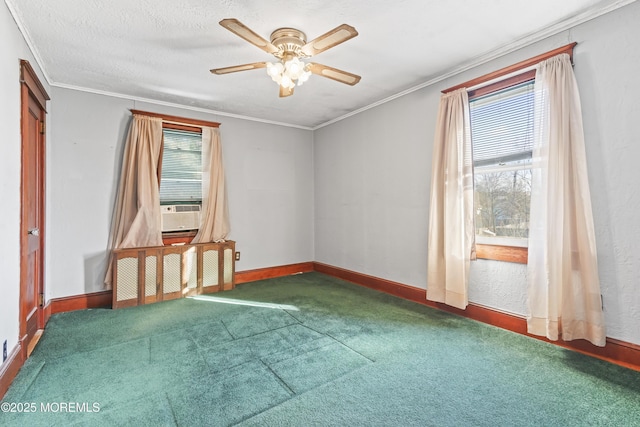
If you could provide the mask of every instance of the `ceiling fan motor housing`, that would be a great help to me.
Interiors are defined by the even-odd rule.
[[[273,54],[279,58],[293,54],[298,57],[302,57],[307,56],[300,50],[306,43],[306,36],[302,31],[292,28],[279,28],[272,32],[270,39],[271,43],[278,48],[278,52]]]

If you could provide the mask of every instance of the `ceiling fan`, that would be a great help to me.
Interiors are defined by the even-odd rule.
[[[236,72],[262,68],[267,68],[267,72],[280,87],[279,97],[284,97],[292,95],[296,84],[301,85],[313,74],[328,78],[350,85],[356,85],[362,77],[351,73],[331,67],[315,63],[305,63],[301,60],[318,54],[350,39],[358,35],[356,29],[346,24],[341,25],[307,43],[306,36],[302,31],[292,28],[280,28],[273,31],[269,42],[254,32],[236,19],[224,19],[218,24],[259,48],[275,56],[279,61],[274,63],[268,62],[258,62],[209,70],[214,74],[221,75]]]

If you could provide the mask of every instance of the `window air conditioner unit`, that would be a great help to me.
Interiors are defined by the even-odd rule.
[[[161,210],[162,232],[181,231],[194,230],[199,228],[200,225],[201,205],[162,205]]]

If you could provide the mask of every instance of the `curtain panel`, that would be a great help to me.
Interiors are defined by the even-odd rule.
[[[428,249],[427,299],[463,309],[468,305],[468,285],[470,260],[475,258],[475,231],[473,211],[473,165],[468,95],[465,87],[441,96],[437,120],[432,163]]]
[[[125,146],[120,179],[115,208],[112,223],[109,246],[111,250],[122,248],[154,246],[162,246],[161,215],[159,198],[158,165],[163,135],[161,118],[143,116],[134,114],[131,121]],[[110,261],[104,283],[110,288],[112,277]]]
[[[564,340],[585,339],[598,346],[605,346],[606,337],[598,274],[596,243],[587,170],[580,98],[569,55],[562,54],[542,62],[537,66],[535,85],[536,96],[535,113],[535,134],[533,158],[528,270],[528,333],[544,336],[551,340],[558,340],[559,336]]]
[[[199,230],[191,243],[224,242],[230,230],[228,207],[220,135],[218,128],[202,127],[202,156],[203,162],[202,185],[202,212]]]

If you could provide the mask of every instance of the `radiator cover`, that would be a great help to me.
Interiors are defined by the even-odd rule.
[[[113,250],[113,300],[112,305],[113,309],[146,304],[188,296],[233,289],[235,285],[235,241],[227,241],[220,243],[208,243],[171,246],[120,249]]]

